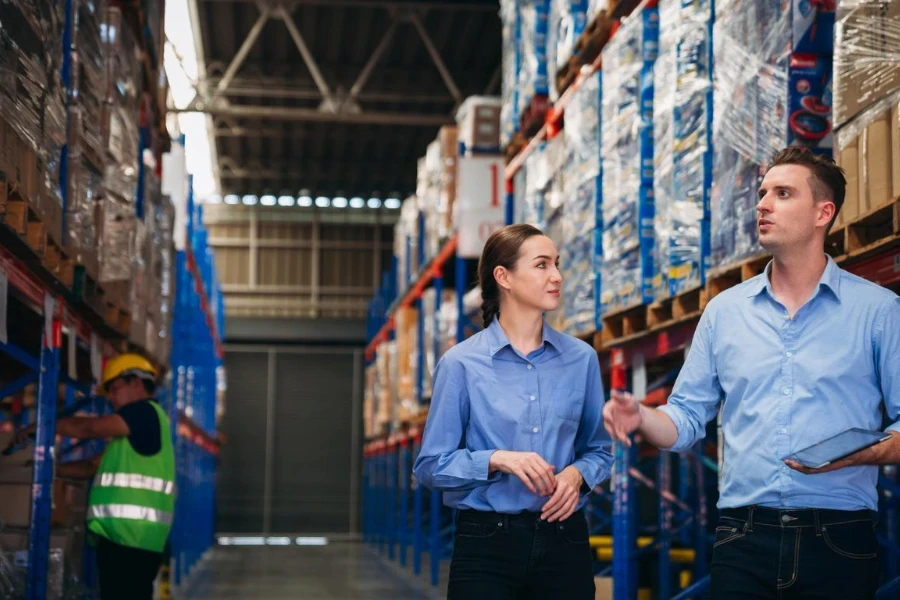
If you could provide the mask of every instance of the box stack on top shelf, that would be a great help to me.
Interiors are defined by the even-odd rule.
[[[652,286],[654,300],[665,299],[702,285],[705,265],[709,256],[709,191],[711,184],[712,150],[710,142],[712,118],[712,84],[711,59],[712,9],[709,0],[682,2],[676,0],[659,0],[660,32],[659,55],[654,67],[654,157],[653,174],[655,214],[655,274]]]
[[[882,220],[872,213],[894,202],[900,195],[900,3],[873,0],[853,0],[839,2],[837,13],[834,71],[834,118],[837,141],[836,159],[845,171],[848,181],[845,203],[835,225],[839,228],[866,217],[874,220],[873,225],[890,220],[889,211]],[[843,253],[855,252],[867,245],[871,240],[857,229],[841,243]]]
[[[502,27],[501,115],[500,143],[502,148],[508,148],[519,128],[518,117],[519,96],[518,75],[522,67],[521,42],[521,24],[518,0],[500,0],[500,12]]]
[[[652,284],[654,269],[653,140],[653,66],[658,53],[659,23],[658,8],[654,5],[645,6],[625,22],[603,51],[602,157],[603,265],[600,315],[606,315],[649,302],[653,296]]]
[[[834,12],[828,3],[817,4],[813,10],[802,0],[773,4],[765,0],[725,0],[715,6],[714,45],[714,121],[713,146],[715,150],[711,202],[712,271],[719,271],[760,252],[756,222],[757,190],[765,167],[777,151],[788,145],[801,145],[819,153],[831,155],[833,146],[831,96]]]
[[[563,90],[559,89],[560,79],[555,75],[561,72],[567,72],[570,60],[575,50],[576,43],[587,25],[587,14],[588,4],[587,0],[551,0],[548,18],[547,59],[549,78],[549,96],[551,101],[556,102]]]
[[[11,1],[3,3],[0,12],[3,24],[0,34],[0,60],[3,64],[3,84],[0,93],[0,115],[2,119],[2,151],[0,155],[0,167],[10,191],[25,205],[11,206],[7,197],[3,199],[3,210],[7,224],[28,241],[28,245],[43,259],[44,264],[65,283],[69,283],[56,264],[63,246],[62,223],[63,204],[59,181],[63,147],[66,141],[66,92],[62,81],[63,51],[62,41],[65,24],[65,7],[63,3],[44,1],[36,2]]]
[[[548,41],[551,0],[503,0],[500,12],[503,30],[503,61],[501,81],[502,96],[501,107],[503,131],[500,140],[504,148],[520,146],[511,143],[516,138],[526,140],[533,136],[543,123],[543,117],[549,107],[550,79],[548,71]],[[567,8],[559,3],[556,22],[561,23]],[[559,37],[560,25],[554,38],[565,44]]]

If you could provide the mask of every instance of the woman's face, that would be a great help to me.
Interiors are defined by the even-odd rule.
[[[532,236],[522,244],[514,270],[505,272],[506,286],[501,282],[502,287],[506,288],[515,302],[524,308],[534,308],[542,312],[549,312],[558,308],[560,301],[562,275],[559,270],[559,254],[553,242],[547,236]]]

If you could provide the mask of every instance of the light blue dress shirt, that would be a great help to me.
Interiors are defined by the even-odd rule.
[[[782,458],[850,428],[881,430],[885,411],[891,430],[900,432],[900,299],[891,291],[844,271],[830,259],[813,296],[790,318],[785,307],[774,297],[769,278],[770,264],[764,273],[720,294],[709,303],[700,320],[688,356],[666,406],[661,409],[673,419],[679,434],[673,450],[685,450],[705,435],[705,425],[722,410],[724,453],[718,506],[722,508],[756,505],[774,508],[820,508],[844,510],[877,509],[877,466],[850,467],[823,474],[805,475],[784,466]]]
[[[450,507],[515,514],[524,511],[540,511],[549,498],[530,492],[517,477],[497,472],[489,475],[489,459],[495,450],[536,452],[559,472],[574,463],[590,490],[609,476],[612,460],[609,437],[602,424],[603,391],[597,353],[586,343],[556,331],[544,322],[542,346],[525,357],[511,346],[497,319],[488,328],[449,350],[435,368],[433,395],[420,452],[413,469],[417,480],[427,487],[444,491],[444,503]],[[584,493],[578,502],[579,509],[587,501]]]

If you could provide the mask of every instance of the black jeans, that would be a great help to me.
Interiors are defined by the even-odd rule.
[[[524,513],[512,515],[464,510],[458,513],[456,534],[449,578],[448,600],[594,600],[593,567],[586,520],[582,511],[578,511],[565,521],[552,523],[540,521],[538,513]]]
[[[116,544],[101,536],[97,536],[97,562],[101,596],[101,600],[153,600],[154,582],[162,562],[162,554]]]
[[[875,531],[875,514],[869,511],[801,510],[780,510],[757,507],[723,509],[716,532],[711,570],[711,599],[716,600],[797,599],[872,600],[877,589],[879,573],[878,546]]]

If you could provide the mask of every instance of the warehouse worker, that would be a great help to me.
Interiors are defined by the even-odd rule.
[[[589,345],[551,329],[542,315],[559,307],[562,276],[554,243],[530,225],[512,225],[493,233],[486,242],[478,268],[485,330],[447,351],[435,369],[433,395],[419,455],[413,473],[424,486],[443,491],[444,504],[459,510],[447,593],[450,600],[514,600],[519,598],[593,600],[595,591],[587,524],[582,510],[589,492],[610,475],[610,441],[600,422],[603,394],[597,354]]]
[[[108,361],[104,369],[101,389],[116,412],[104,417],[73,417],[57,421],[57,434],[78,439],[111,439],[101,458],[58,465],[57,476],[74,478],[94,478],[89,499],[87,526],[96,548],[102,600],[152,600],[154,581],[162,561],[162,555],[171,526],[175,502],[175,466],[169,419],[152,397],[155,389],[155,368],[144,358],[135,354],[123,354]],[[34,431],[33,427],[19,433],[21,440]]]
[[[666,406],[653,410],[629,395],[617,392],[604,408],[605,427],[617,439],[630,444],[626,435],[637,430],[647,442],[664,449],[686,450],[703,437],[707,426],[721,408],[724,449],[719,501],[720,519],[716,532],[711,571],[711,595],[713,599],[768,598],[829,598],[844,600],[873,598],[879,582],[878,544],[874,528],[878,466],[900,462],[900,300],[893,292],[841,270],[824,252],[824,239],[843,203],[846,183],[842,170],[829,160],[797,147],[777,153],[759,189],[758,226],[760,244],[774,256],[764,273],[713,297],[699,321],[689,353]],[[785,457],[850,428],[881,429],[883,411],[889,420],[892,438],[820,469],[808,469]]]

